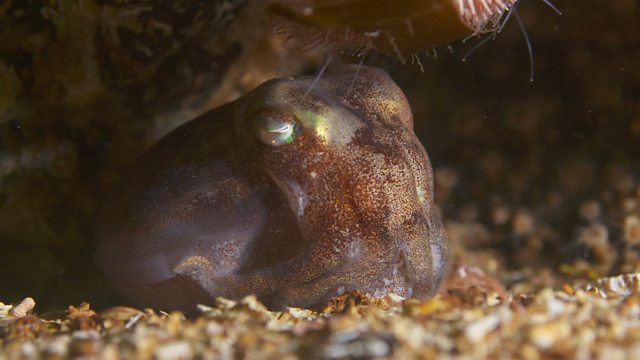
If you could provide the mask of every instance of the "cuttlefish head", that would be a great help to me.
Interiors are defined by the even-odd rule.
[[[323,262],[335,263],[336,273],[344,284],[378,295],[394,292],[401,295],[425,297],[434,293],[442,277],[448,255],[445,235],[433,201],[433,175],[428,155],[414,133],[412,114],[406,97],[386,73],[378,69],[357,65],[342,67],[319,78],[307,77],[274,80],[264,84],[244,99],[235,116],[237,129],[253,129],[244,133],[246,142],[257,148],[261,164],[270,178],[288,198],[290,207],[297,218],[301,234],[312,249],[315,244],[330,244],[318,247],[325,250],[313,255]],[[355,265],[363,267],[356,276],[347,269]]]

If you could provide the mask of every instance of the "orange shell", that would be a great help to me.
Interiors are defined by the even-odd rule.
[[[312,45],[335,43],[338,47],[362,50],[373,48],[383,53],[399,55],[403,53],[420,51],[457,40],[474,33],[478,33],[494,29],[502,16],[518,1],[516,0],[371,0],[266,0],[267,11],[298,25],[292,32],[294,36],[306,36]]]

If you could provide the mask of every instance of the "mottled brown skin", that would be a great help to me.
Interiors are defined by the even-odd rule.
[[[403,296],[428,297],[436,291],[448,258],[446,238],[433,202],[432,171],[427,154],[413,132],[412,115],[404,94],[383,71],[367,67],[347,66],[324,76],[309,90],[313,78],[303,77],[269,81],[239,100],[205,114],[172,132],[146,152],[133,168],[122,188],[113,196],[99,225],[96,261],[125,294],[146,305],[169,309],[187,309],[218,296],[237,298],[253,293],[274,309],[289,306],[314,307],[343,292],[358,289],[378,297],[393,292]]]

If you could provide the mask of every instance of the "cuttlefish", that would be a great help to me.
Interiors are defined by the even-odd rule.
[[[448,247],[443,227],[433,200],[433,174],[428,155],[413,131],[413,118],[405,95],[384,71],[372,67],[346,65],[317,79],[303,76],[268,81],[238,100],[208,112],[173,131],[142,154],[107,201],[97,229],[96,262],[123,293],[146,307],[189,310],[199,303],[210,303],[217,297],[239,298],[253,293],[271,308],[321,306],[330,298],[356,289],[376,297],[392,293],[405,297],[425,298],[434,294],[442,278],[448,259]]]

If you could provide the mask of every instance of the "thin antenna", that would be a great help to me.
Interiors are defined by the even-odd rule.
[[[501,22],[497,30],[496,31],[497,33],[501,33],[508,21],[510,19],[517,4],[513,6],[507,11],[506,17],[505,15],[504,19]]]
[[[549,7],[555,12],[559,15],[562,15],[562,12],[549,0],[540,0],[544,3]]]
[[[311,84],[302,97],[305,98],[315,86],[319,80],[323,75],[331,62],[333,58],[333,54],[327,58],[327,60],[316,76]]]
[[[368,54],[369,54],[369,49],[363,53],[361,59],[359,62],[351,82],[347,90],[347,94],[350,94],[353,89],[353,86],[356,80]]]
[[[507,12],[503,19],[500,20],[497,28],[481,41],[470,49],[464,56],[462,59],[463,63],[474,52],[490,40],[495,39],[497,34],[502,32],[512,15],[514,15],[525,40],[528,52],[530,68],[530,81],[534,82],[534,61],[532,44],[523,22],[517,11],[520,1],[517,1]],[[540,0],[546,5],[559,15],[563,14],[550,0]],[[471,34],[462,41],[463,43],[475,34]]]
[[[462,58],[462,62],[466,62],[467,58],[474,52],[489,41],[489,40],[494,39],[495,39],[496,35],[496,32],[492,32],[483,39],[478,43],[471,48]]]
[[[473,53],[490,40],[496,38],[497,34],[501,32],[504,28],[510,18],[518,3],[512,6],[507,10],[506,14],[502,20],[501,19],[497,28],[490,32],[490,34],[483,39],[477,44],[470,49],[462,58],[462,62],[466,62],[467,58]],[[475,33],[468,36],[462,40],[463,43],[473,36],[478,35],[478,33]]]
[[[521,30],[527,46],[529,56],[530,68],[530,81],[533,82],[534,80],[534,73],[533,52],[531,42],[525,27],[520,16],[519,15],[516,9],[514,9],[514,16]]]
[[[388,31],[383,31],[386,36],[390,45],[391,45],[393,50],[398,57],[399,61],[400,60],[401,64],[405,65],[406,61],[392,34]]]

